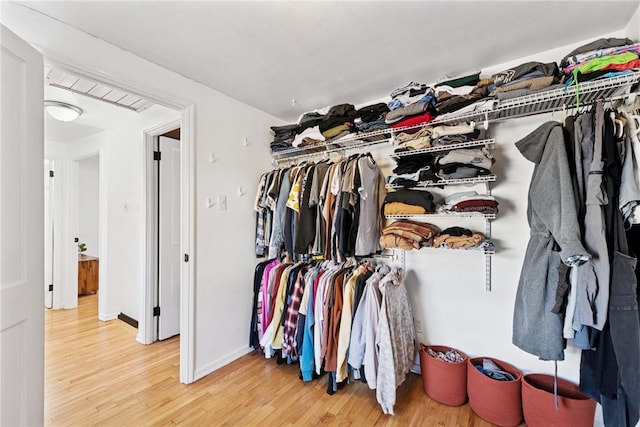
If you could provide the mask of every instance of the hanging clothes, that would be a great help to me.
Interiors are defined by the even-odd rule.
[[[392,414],[395,401],[395,390],[404,380],[412,365],[415,353],[415,335],[412,312],[401,272],[384,265],[376,267],[368,261],[358,264],[351,261],[347,263],[336,263],[332,261],[285,263],[275,259],[258,263],[254,277],[254,301],[250,342],[268,358],[276,357],[278,364],[299,363],[302,381],[310,381],[326,372],[328,381],[327,393],[332,394],[348,383],[357,380],[365,381],[371,389],[378,389],[377,398],[385,413]]]
[[[581,124],[586,126],[586,132],[582,132],[585,138],[581,146],[592,145],[593,149],[587,152],[594,154],[586,178],[586,196],[585,200],[586,208],[584,220],[583,242],[590,255],[590,259],[582,265],[577,266],[577,299],[573,326],[579,325],[588,326],[602,331],[606,320],[609,295],[610,265],[608,253],[608,247],[605,234],[604,208],[609,202],[603,188],[603,178],[604,162],[602,158],[602,141],[604,113],[602,105],[598,104],[595,115],[587,114],[581,116]]]
[[[570,265],[586,261],[589,257],[588,253],[581,243],[581,236],[577,218],[572,182],[569,175],[567,154],[565,149],[564,136],[560,123],[548,121],[515,144],[523,156],[535,164],[528,197],[528,207],[527,211],[531,235],[526,251],[515,302],[513,324],[513,343],[520,348],[545,360],[564,360],[564,345],[562,335],[563,323],[561,317],[552,312],[558,284],[558,267],[561,262]]]
[[[367,256],[380,250],[379,239],[382,222],[380,208],[386,194],[383,177],[379,167],[370,154],[364,154],[338,159],[334,164],[324,160],[317,163],[304,163],[264,174],[260,178],[254,206],[256,213],[256,255],[276,258],[284,249],[291,260],[298,260],[307,255],[321,255],[326,259],[341,261],[354,256]]]
[[[377,399],[385,414],[394,414],[393,410],[396,400],[396,390],[404,381],[413,364],[415,353],[415,336],[412,313],[407,293],[400,274],[399,270],[393,270],[380,281],[379,285],[382,295],[382,301],[376,341],[379,351],[376,392]]]
[[[635,272],[636,258],[630,254],[622,215],[619,209],[619,195],[622,170],[620,150],[621,140],[616,136],[614,123],[608,111],[601,119],[604,123],[604,129],[602,134],[603,156],[605,163],[603,178],[605,191],[609,202],[605,208],[605,232],[609,248],[608,254],[611,267],[610,290],[610,297],[607,322],[601,332],[592,334],[593,349],[583,350],[582,355],[580,375],[580,386],[582,391],[601,403],[605,425],[620,426],[634,426],[640,418],[640,320],[638,314],[637,278]],[[596,114],[603,116],[601,107]]]

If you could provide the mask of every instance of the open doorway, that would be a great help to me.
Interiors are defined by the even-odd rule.
[[[148,324],[154,324],[153,310],[161,296],[145,287],[150,268],[157,268],[147,263],[148,240],[147,235],[148,224],[147,207],[155,203],[148,196],[146,175],[153,172],[153,159],[149,162],[143,152],[147,149],[146,137],[151,129],[155,138],[169,131],[182,130],[178,145],[180,152],[190,145],[190,109],[181,110],[148,102],[137,111],[113,103],[110,99],[136,104],[135,96],[113,88],[110,96],[104,83],[87,84],[88,78],[78,77],[65,71],[54,75],[56,84],[45,85],[45,97],[57,90],[56,96],[62,101],[80,105],[85,112],[73,125],[99,127],[103,132],[90,138],[82,138],[70,145],[57,147],[65,161],[59,162],[64,170],[64,184],[56,183],[56,195],[62,197],[67,207],[63,215],[67,222],[65,230],[56,226],[56,236],[68,246],[68,240],[78,237],[80,241],[72,243],[76,265],[78,261],[77,243],[87,243],[87,254],[96,245],[98,249],[99,267],[99,319],[104,320],[119,318],[124,313],[138,324],[138,341],[147,344],[163,336],[175,335],[185,328],[181,341],[180,379],[184,384],[192,381],[191,330],[184,327],[191,322],[180,317],[190,315],[191,298],[180,298],[183,291],[190,297],[191,265],[183,262],[183,256],[190,252],[191,239],[190,210],[191,161],[179,155],[171,162],[174,204],[172,210],[176,213],[171,238],[174,263],[170,275],[177,279],[170,298],[174,300],[176,333],[159,335],[157,325],[154,334],[143,332]],[[99,151],[99,223],[104,224],[99,227],[97,242],[88,243],[80,231],[73,233],[73,222],[79,224],[84,221],[80,212],[86,198],[78,194],[78,207],[74,208],[72,202],[74,198],[71,191],[65,196],[58,194],[58,186],[70,188],[73,175],[81,176],[89,149]],[[70,280],[63,281],[68,289],[57,292],[66,303],[55,305],[56,293],[54,290],[54,308],[70,308],[77,305],[77,282],[70,285]],[[97,92],[108,99],[95,100]],[[73,276],[67,261],[67,278]],[[93,93],[80,95],[80,89]],[[187,309],[180,310],[181,304],[186,302]],[[150,299],[155,299],[154,304],[145,304]],[[180,124],[187,118],[186,128]]]
[[[180,270],[182,262],[187,260],[182,258],[180,249],[181,233],[181,177],[180,173],[181,155],[181,131],[179,121],[174,121],[145,131],[145,151],[147,175],[146,180],[147,207],[146,211],[147,221],[147,234],[146,251],[147,279],[143,297],[144,305],[139,311],[149,313],[152,317],[146,316],[139,332],[138,341],[149,343],[165,339],[180,334],[181,290]]]
[[[78,207],[78,297],[93,294],[97,294],[99,289],[100,231],[100,154],[95,154],[77,161],[78,168],[77,181]]]

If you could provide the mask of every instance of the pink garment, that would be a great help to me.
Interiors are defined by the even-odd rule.
[[[274,268],[280,264],[280,260],[275,259],[265,267],[262,278],[261,285],[261,300],[262,304],[261,315],[261,321],[258,329],[259,335],[260,340],[261,340],[268,325],[267,318],[268,320],[268,309],[270,306],[270,297],[268,294],[269,277],[270,273]]]

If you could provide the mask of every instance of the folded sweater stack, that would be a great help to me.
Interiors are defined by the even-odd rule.
[[[439,233],[439,228],[434,225],[427,223],[422,223],[406,220],[398,220],[389,225],[382,230],[382,235],[380,239],[380,244],[382,248],[398,248],[406,250],[419,249],[422,247],[427,247],[432,246],[433,240]]]
[[[569,85],[592,80],[615,77],[640,69],[640,43],[635,43],[627,38],[601,38],[577,48],[572,51],[563,58],[560,63],[565,80],[565,85]]]
[[[406,220],[399,220],[392,223],[383,229],[379,244],[384,248],[397,248],[405,250],[419,249],[423,247],[428,247],[452,249],[472,249],[482,246],[485,242],[485,236],[481,233],[472,231],[462,227],[450,227],[441,231],[437,226],[427,223],[422,223]]]
[[[482,214],[495,215],[498,213],[498,203],[494,197],[489,195],[481,195],[474,191],[469,191],[465,192],[460,192],[452,194],[446,198],[440,209],[444,212],[478,212]]]

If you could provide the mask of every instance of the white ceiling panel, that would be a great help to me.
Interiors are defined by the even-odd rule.
[[[585,40],[625,28],[640,3],[636,1],[446,1],[297,2],[125,1],[56,1],[36,2],[28,1],[20,4],[34,9],[148,60],[206,85],[285,120],[293,120],[303,111],[344,102],[359,103],[387,96],[391,90],[410,81],[433,82],[442,76],[498,64],[556,47]]]

